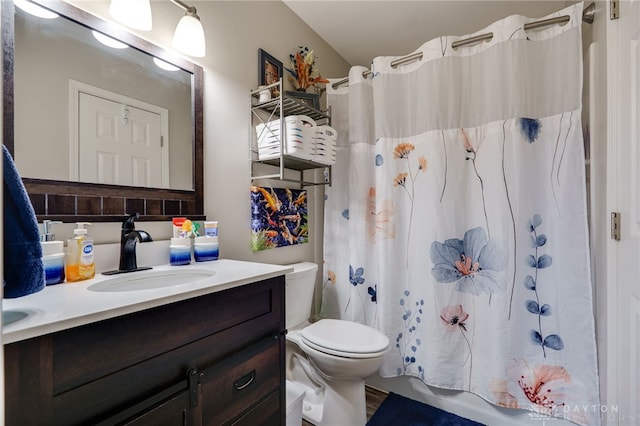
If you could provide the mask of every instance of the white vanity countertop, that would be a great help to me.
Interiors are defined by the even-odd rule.
[[[247,284],[293,272],[293,267],[223,259],[218,261],[190,263],[190,265],[178,266],[162,265],[153,267],[153,271],[208,270],[216,272],[213,276],[190,283],[161,288],[130,291],[98,292],[89,290],[88,286],[110,279],[145,273],[139,272],[106,276],[98,273],[94,279],[71,283],[64,283],[48,286],[42,291],[26,296],[13,299],[4,299],[2,307],[3,313],[29,314],[24,318],[2,326],[2,342],[6,344],[86,324],[135,312]]]

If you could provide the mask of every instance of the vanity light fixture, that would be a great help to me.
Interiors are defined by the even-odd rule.
[[[148,0],[111,0],[109,11],[110,15],[122,24],[134,29],[145,31],[150,31],[152,28],[152,15],[150,1]]]
[[[172,71],[177,71],[181,68],[179,68],[171,64],[159,59],[155,56],[152,61],[156,64],[155,65],[164,70],[174,72]]]
[[[174,33],[173,44],[174,48],[188,55],[196,57],[205,57],[205,40],[204,31],[195,7],[186,4],[180,0],[170,0],[175,4],[185,10],[185,14],[179,22]]]
[[[60,16],[59,15],[45,8],[31,2],[27,0],[14,0],[14,4],[21,9],[26,12],[34,16],[46,19],[54,19]]]
[[[112,48],[119,49],[125,49],[130,46],[126,44],[105,35],[97,31],[93,30],[92,31],[94,38],[104,45]]]

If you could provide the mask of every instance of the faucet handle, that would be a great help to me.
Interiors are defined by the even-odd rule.
[[[137,212],[132,214],[131,214],[123,221],[122,226],[122,231],[130,231],[135,230],[135,225],[134,221],[139,218],[139,213]]]

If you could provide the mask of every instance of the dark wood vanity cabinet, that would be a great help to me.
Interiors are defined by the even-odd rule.
[[[110,425],[114,424],[143,425],[285,425],[284,328],[284,275],[222,291],[133,313],[38,337],[5,345],[5,425]]]

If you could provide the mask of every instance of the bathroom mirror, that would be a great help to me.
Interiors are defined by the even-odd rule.
[[[41,19],[14,7],[11,1],[2,2],[4,85],[4,142],[13,155],[39,219],[110,221],[120,219],[125,214],[139,212],[144,220],[159,220],[178,215],[201,218],[203,213],[202,198],[202,68],[145,41],[114,25],[61,1],[34,1],[61,16],[54,19]],[[120,49],[105,46],[94,37],[93,30],[127,45]],[[114,141],[126,134],[133,141],[116,148]],[[169,71],[158,66],[154,60],[162,65],[173,65],[177,70]]]

